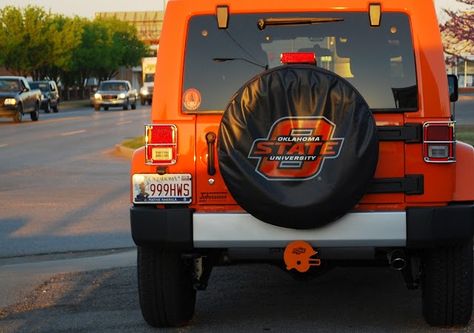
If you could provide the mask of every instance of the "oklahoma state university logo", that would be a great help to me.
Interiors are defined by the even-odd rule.
[[[279,119],[272,125],[267,138],[256,139],[253,144],[248,157],[258,159],[256,171],[268,180],[283,180],[290,181],[310,179],[318,175],[322,168],[326,158],[337,158],[343,145],[344,138],[332,138],[336,125],[323,116],[318,117],[288,117]]]

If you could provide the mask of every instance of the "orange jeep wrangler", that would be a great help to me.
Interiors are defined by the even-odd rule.
[[[140,305],[144,318],[150,325],[160,327],[185,325],[193,316],[197,290],[205,288],[213,266],[248,259],[280,265],[294,274],[319,273],[341,264],[390,265],[401,272],[409,288],[421,287],[423,315],[429,324],[439,326],[467,325],[471,317],[473,296],[474,148],[455,139],[455,115],[450,109],[450,101],[456,101],[456,77],[447,78],[436,14],[431,0],[322,0],[318,1],[230,0],[170,0],[167,6],[160,45],[151,122],[145,126],[146,146],[134,152],[131,173],[131,228],[134,241],[138,247],[138,278]]]

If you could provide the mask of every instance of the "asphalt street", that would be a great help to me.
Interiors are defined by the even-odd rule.
[[[129,220],[129,161],[114,154],[114,146],[127,138],[143,135],[144,125],[150,118],[150,106],[127,111],[115,110],[95,112],[91,107],[51,114],[41,113],[39,122],[27,121],[13,125],[9,119],[0,119],[0,258],[57,252],[80,251],[95,249],[129,247],[133,245],[130,235]]]
[[[129,267],[71,274],[56,275],[37,287],[25,300],[14,306],[0,310],[0,331],[5,333],[22,332],[49,333],[56,332],[255,332],[416,332],[473,332],[473,327],[443,330],[430,327],[424,323],[421,314],[421,294],[419,290],[411,291],[406,289],[399,273],[386,268],[338,268],[315,280],[297,281],[276,267],[268,265],[244,265],[215,268],[211,278],[208,290],[198,293],[195,317],[187,328],[155,330],[147,326],[141,317],[137,297],[137,285],[135,267]]]

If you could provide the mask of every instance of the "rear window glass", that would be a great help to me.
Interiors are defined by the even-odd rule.
[[[188,26],[183,92],[192,91],[195,97],[197,92],[200,100],[198,110],[189,110],[183,105],[183,112],[208,112],[223,111],[233,94],[247,81],[265,69],[280,66],[280,54],[286,52],[315,52],[318,66],[334,72],[346,79],[357,88],[372,109],[416,110],[418,101],[414,53],[408,17],[401,13],[384,13],[380,27],[374,28],[370,27],[367,13],[311,13],[297,14],[293,13],[284,15],[264,14],[231,14],[228,29],[218,29],[215,15],[196,16],[191,19]],[[307,25],[267,26],[263,31],[257,27],[257,20],[278,17],[340,18],[344,21]]]

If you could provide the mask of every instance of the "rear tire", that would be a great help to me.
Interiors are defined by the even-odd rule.
[[[30,113],[31,120],[34,121],[38,121],[39,117],[39,107],[40,109],[38,102],[37,104],[36,102],[34,111]]]
[[[142,99],[141,97],[140,102],[142,106],[146,105],[146,101],[143,97]]]
[[[426,251],[423,258],[422,287],[423,314],[429,325],[446,327],[455,326],[464,326],[468,324],[471,318],[473,301],[473,242],[471,240],[466,243],[449,247],[430,249]]]
[[[136,100],[132,105],[131,103],[131,108],[132,110],[136,110],[137,106]]]
[[[59,99],[56,104],[53,108],[53,112],[56,113],[60,112],[59,111]]]
[[[196,292],[193,287],[192,272],[192,267],[185,264],[182,259],[180,253],[157,249],[141,247],[138,247],[137,267],[138,277],[138,286],[140,305],[143,317],[148,324],[154,327],[175,327],[182,326],[188,323],[193,317],[196,299]]]
[[[106,105],[104,108],[105,111],[108,111],[109,109],[108,105],[107,107]]]

